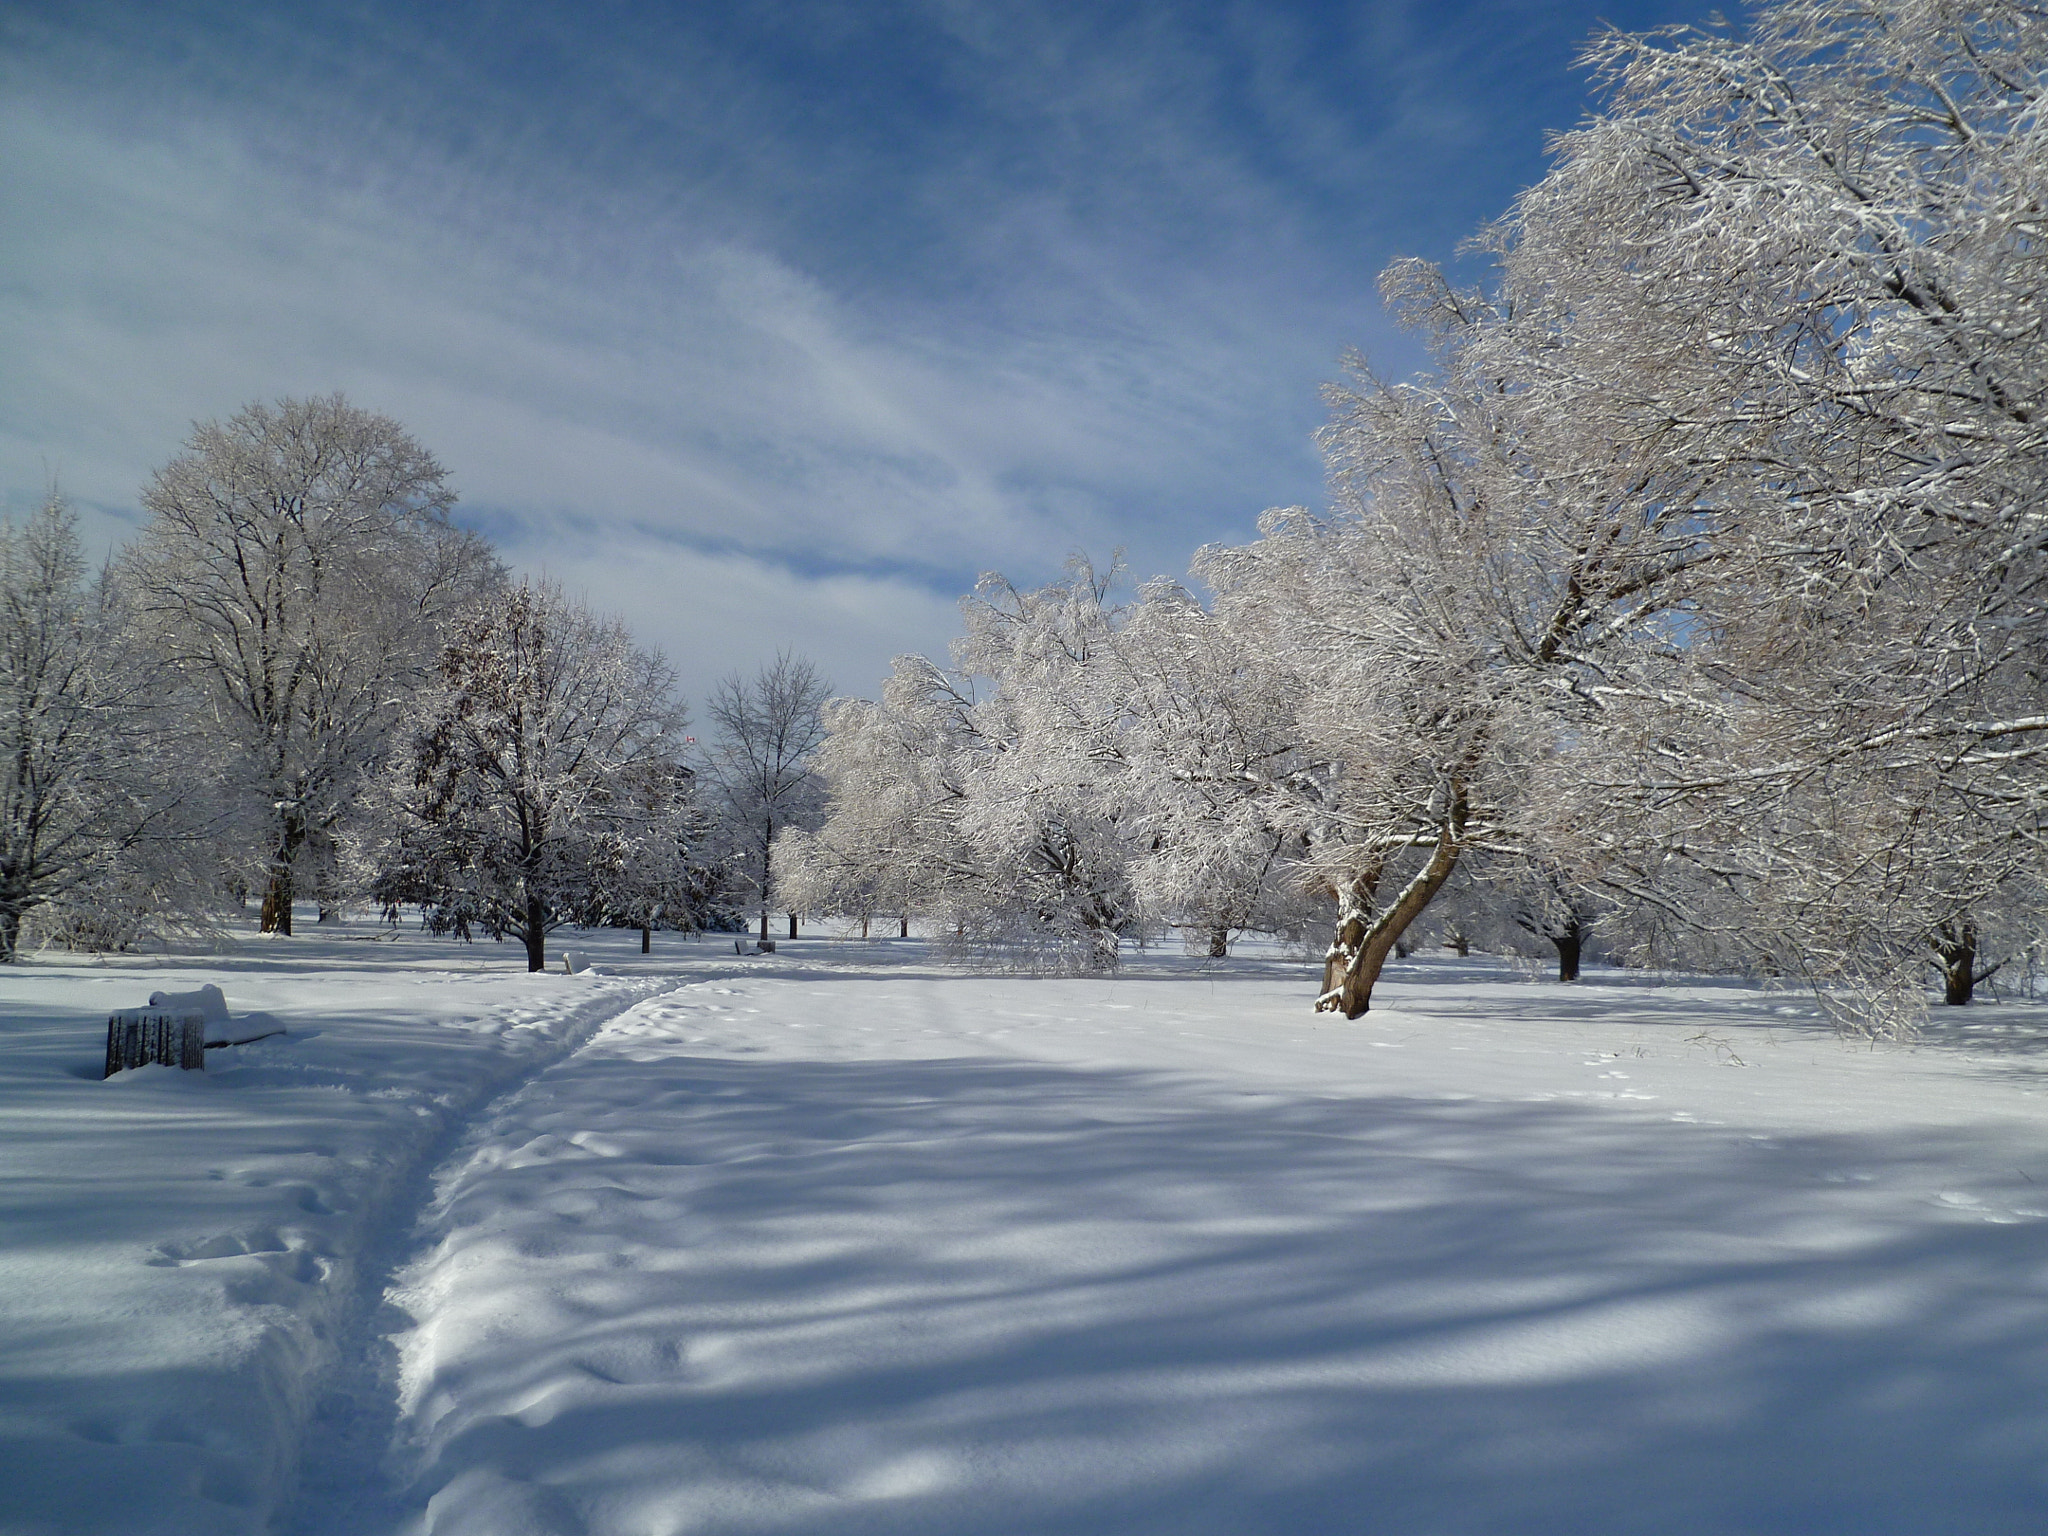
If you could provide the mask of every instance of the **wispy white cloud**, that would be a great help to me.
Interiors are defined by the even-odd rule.
[[[809,656],[842,694],[872,694],[896,655],[915,652],[943,657],[959,626],[958,600],[914,580],[854,573],[800,574],[776,562],[736,552],[707,553],[629,528],[594,529],[577,522],[530,527],[523,543],[530,568],[596,608],[627,615],[639,643],[663,651],[675,665],[686,697],[699,705],[719,678],[737,672],[748,675],[780,645],[789,645]]]
[[[676,628],[678,611],[716,613],[719,644],[759,656],[785,643],[886,661],[888,613],[925,626],[982,567],[1044,576],[1071,550],[1127,546],[1139,571],[1178,570],[1197,542],[1248,533],[1263,505],[1314,497],[1316,388],[1346,344],[1396,351],[1370,287],[1409,215],[1372,206],[1373,165],[1438,95],[1397,80],[1350,100],[1321,49],[1395,79],[1398,49],[1370,57],[1404,7],[1367,7],[1367,26],[1257,7],[1145,5],[1114,13],[931,0],[733,10],[519,7],[250,8],[218,0],[83,0],[73,18],[0,26],[0,486],[12,505],[39,495],[49,466],[113,533],[192,422],[268,396],[338,390],[401,419],[450,466],[469,515],[529,566],[587,545],[590,592],[672,647],[711,655],[710,630]]]

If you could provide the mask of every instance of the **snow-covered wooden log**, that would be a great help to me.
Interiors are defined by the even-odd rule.
[[[121,1011],[109,1017],[104,1077],[110,1077],[119,1071],[148,1064],[162,1064],[203,1071],[205,1063],[205,1015],[196,1011],[173,1012],[155,1009]]]

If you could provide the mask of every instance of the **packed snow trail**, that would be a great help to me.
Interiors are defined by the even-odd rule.
[[[359,1524],[366,1505],[302,1509],[302,1530],[333,1536],[680,1536],[684,1533],[1389,1533],[2034,1536],[2048,1495],[2048,1175],[2034,1046],[2010,1041],[2011,1056],[1851,1051],[1744,989],[1536,988],[1487,967],[1443,967],[1388,987],[1388,1005],[1353,1026],[1304,1018],[1295,974],[1048,982],[873,971],[710,980],[637,1005],[485,1117],[444,1173],[419,1256],[393,1288],[402,1418],[384,1527]]]
[[[364,1307],[378,1304],[393,1232],[409,1232],[427,1190],[423,1180],[480,1106],[559,1056],[659,982],[518,974],[501,965],[451,974],[446,944],[427,951],[439,969],[411,970],[418,944],[354,944],[322,936],[298,946],[290,959],[25,963],[0,978],[0,1018],[10,1047],[0,1061],[0,1528],[6,1536],[249,1536],[269,1529],[293,1487],[303,1431]],[[210,1057],[203,1073],[151,1066],[100,1081],[100,1043],[109,1011],[208,983],[223,986],[232,1007],[276,1013],[287,1035]]]
[[[572,1011],[564,1027],[521,1059],[516,1066],[476,1085],[457,1109],[437,1123],[434,1139],[408,1160],[359,1231],[352,1258],[353,1293],[339,1299],[332,1361],[320,1371],[290,1496],[293,1506],[282,1513],[289,1529],[313,1510],[324,1525],[345,1513],[347,1530],[368,1530],[399,1510],[381,1472],[397,1423],[394,1359],[388,1342],[393,1317],[384,1296],[396,1268],[410,1256],[424,1210],[431,1201],[441,1169],[475,1133],[477,1123],[488,1124],[499,1102],[519,1092],[536,1074],[584,1044],[599,1027],[666,982],[612,982]]]

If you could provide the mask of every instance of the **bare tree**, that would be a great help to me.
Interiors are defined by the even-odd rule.
[[[199,423],[182,454],[158,471],[142,497],[152,517],[124,563],[137,611],[165,659],[201,694],[220,734],[226,776],[246,812],[263,896],[262,929],[289,935],[299,876],[310,845],[331,837],[356,799],[363,774],[386,749],[407,688],[424,678],[436,649],[439,623],[454,607],[503,578],[485,543],[447,521],[454,498],[440,464],[392,419],[353,407],[338,396],[251,405],[227,421]]]
[[[822,713],[832,689],[808,660],[782,651],[749,682],[736,673],[719,682],[706,709],[719,734],[709,754],[709,773],[722,803],[724,831],[732,846],[738,875],[758,899],[759,937],[767,940],[770,908],[774,894],[773,849],[784,828],[815,826],[823,811],[823,787],[814,771],[814,760],[825,733]],[[797,911],[789,910],[789,936],[796,937]]]

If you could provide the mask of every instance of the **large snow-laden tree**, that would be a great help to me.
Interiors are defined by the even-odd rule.
[[[77,536],[75,515],[54,491],[23,524],[0,525],[0,962],[15,960],[24,918],[51,903],[86,899],[87,889],[150,839],[164,839],[186,828],[172,819],[197,787],[179,758],[180,723],[164,697],[161,667],[130,637],[130,618],[110,577],[90,574]],[[184,797],[173,787],[185,777]]]
[[[1387,288],[1411,316],[1433,327],[1440,365],[1433,378],[1393,387],[1360,370],[1351,386],[1332,393],[1337,413],[1323,437],[1337,507],[1327,520],[1296,510],[1269,514],[1255,545],[1205,550],[1197,569],[1216,591],[1217,618],[1303,685],[1299,716],[1303,762],[1319,765],[1313,798],[1294,797],[1310,872],[1337,900],[1337,928],[1318,1005],[1354,1017],[1366,1010],[1379,969],[1470,850],[1540,855],[1575,879],[1590,878],[1619,807],[1588,805],[1577,786],[1636,700],[1679,664],[1693,585],[1717,557],[1713,524],[1700,514],[1691,467],[1640,459],[1627,444],[1567,429],[1512,383],[1490,341],[1508,317],[1474,299],[1453,297],[1427,269],[1396,267]]]
[[[158,470],[142,497],[151,519],[123,562],[137,616],[164,657],[200,697],[219,736],[223,775],[256,844],[250,869],[263,891],[262,928],[287,935],[306,857],[333,839],[388,744],[407,690],[423,679],[436,651],[439,622],[455,607],[502,580],[502,570],[482,540],[448,522],[454,496],[437,461],[392,419],[352,406],[339,396],[251,405],[228,420],[198,423],[183,453]]]
[[[2048,798],[2048,515],[2042,194],[2048,186],[2048,16],[2029,4],[1792,2],[1760,8],[1750,29],[1604,36],[1589,53],[1607,100],[1597,119],[1559,142],[1556,167],[1491,235],[1514,324],[1496,329],[1528,363],[1520,378],[1553,415],[1697,472],[1719,533],[1717,580],[1699,592],[1698,690],[1675,700],[1668,739],[1635,766],[1640,788],[1667,796],[1668,841],[1745,890],[1758,931],[1784,937],[1782,961],[1815,976],[1901,990],[1901,968],[1938,960],[2016,889],[2039,886]]]
[[[673,671],[661,655],[636,648],[622,622],[593,614],[549,584],[524,582],[478,601],[450,622],[434,685],[417,698],[398,833],[381,852],[385,898],[420,902],[434,927],[466,931],[469,925],[522,942],[529,970],[544,969],[546,935],[563,924],[642,919],[648,904],[689,881],[685,863],[696,810],[689,775],[680,772],[688,715],[674,693]]]
[[[784,829],[814,827],[823,816],[824,790],[812,763],[825,735],[823,712],[832,688],[807,659],[783,652],[748,681],[736,673],[721,680],[708,703],[707,714],[719,733],[708,755],[707,771],[719,802],[719,823],[738,881],[750,890],[758,906],[759,938],[766,941],[775,885],[772,866],[774,844]],[[799,904],[789,905],[790,937],[795,937]]]

